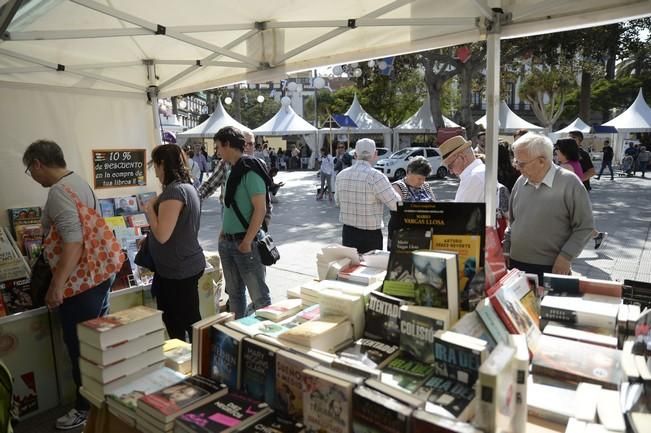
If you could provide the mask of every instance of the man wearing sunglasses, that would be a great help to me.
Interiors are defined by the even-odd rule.
[[[578,256],[591,236],[594,225],[590,200],[587,192],[575,174],[552,163],[553,147],[551,140],[545,136],[533,133],[528,133],[513,143],[514,165],[522,174],[513,187],[510,200],[509,226],[506,231],[503,245],[505,255],[510,258],[510,266],[539,276],[540,282],[544,273],[571,274],[571,261]]]

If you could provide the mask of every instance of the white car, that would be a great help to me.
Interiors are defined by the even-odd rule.
[[[374,167],[385,174],[388,178],[397,180],[402,178],[406,175],[408,163],[413,157],[420,156],[425,156],[432,166],[432,173],[441,179],[448,175],[448,169],[442,165],[442,159],[437,149],[428,147],[409,147],[397,151],[387,158],[378,160]]]

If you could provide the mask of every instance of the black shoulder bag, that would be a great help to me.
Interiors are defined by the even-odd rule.
[[[255,245],[259,252],[262,264],[266,266],[270,266],[276,263],[280,259],[280,255],[270,235],[262,230],[260,230],[256,236],[255,241]],[[249,224],[244,218],[235,201],[232,204],[234,210],[243,227],[248,228]]]

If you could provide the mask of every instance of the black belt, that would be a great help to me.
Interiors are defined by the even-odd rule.
[[[238,240],[242,240],[246,236],[246,232],[242,232],[240,233],[229,234],[225,233],[223,235],[225,239],[231,241]]]

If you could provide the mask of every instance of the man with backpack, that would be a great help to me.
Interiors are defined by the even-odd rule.
[[[265,166],[260,160],[243,154],[246,138],[238,128],[224,127],[214,136],[214,141],[219,153],[232,167],[226,181],[223,224],[219,239],[219,251],[231,310],[237,318],[244,317],[246,310],[246,293],[247,287],[255,310],[265,307],[271,303],[270,292],[265,280],[265,268],[261,261],[259,252],[254,242],[263,224],[267,209],[268,190],[272,183]]]

